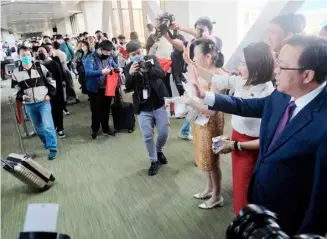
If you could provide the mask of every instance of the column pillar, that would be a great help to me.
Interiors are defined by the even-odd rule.
[[[103,21],[102,17],[103,13],[103,1],[83,1],[82,3],[81,1],[81,6],[84,18],[86,32],[87,31],[90,35],[94,35],[96,30],[101,30],[102,28]]]
[[[102,21],[102,30],[107,33],[109,38],[110,38],[113,36],[113,31],[112,27],[113,25],[112,21],[113,17],[112,2],[110,1],[103,1]],[[112,39],[108,39],[110,40]]]

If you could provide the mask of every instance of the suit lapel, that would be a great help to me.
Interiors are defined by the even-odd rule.
[[[271,117],[268,123],[267,136],[265,137],[264,148],[264,152],[267,153],[270,143],[271,142],[277,128],[280,120],[288,104],[289,104],[290,98],[289,96],[285,96],[283,100],[277,99],[281,102],[277,105],[278,109],[272,109],[273,112]]]
[[[288,123],[283,131],[280,136],[270,150],[264,151],[267,153],[263,156],[265,157],[272,153],[276,150],[282,145],[287,142],[288,139],[312,121],[313,117],[313,113],[316,111],[319,111],[327,95],[327,87],[325,87],[323,91],[314,99],[307,105]],[[272,138],[271,138],[268,144],[268,148],[270,143]],[[276,130],[277,124],[274,129]],[[280,119],[281,115],[279,118]]]

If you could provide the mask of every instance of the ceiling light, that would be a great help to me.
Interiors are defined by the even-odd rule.
[[[11,2],[14,2],[16,0],[11,0]]]

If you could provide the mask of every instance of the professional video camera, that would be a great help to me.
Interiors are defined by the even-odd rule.
[[[155,41],[159,40],[162,36],[168,32],[171,38],[174,38],[172,33],[169,30],[171,26],[172,22],[176,21],[174,15],[167,12],[164,13],[159,15],[158,15],[156,19],[155,20],[155,30],[154,39]],[[175,33],[174,35],[176,35]]]
[[[277,222],[277,218],[276,214],[270,211],[264,207],[252,204],[249,204],[240,211],[238,215],[233,221],[228,228],[226,232],[226,239],[283,239],[323,239],[323,237],[315,235],[299,235],[291,237],[284,233],[280,227]]]

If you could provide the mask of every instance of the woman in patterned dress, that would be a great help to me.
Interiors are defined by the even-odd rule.
[[[211,209],[218,206],[223,206],[223,198],[221,195],[221,171],[219,161],[219,154],[215,155],[212,151],[212,137],[218,136],[223,134],[224,122],[224,116],[222,112],[217,112],[209,110],[207,108],[200,111],[205,114],[200,115],[192,124],[192,128],[195,156],[195,161],[198,167],[204,171],[205,171],[207,178],[206,186],[203,192],[195,194],[193,197],[197,199],[208,199],[207,201],[199,205],[199,208],[204,209]],[[226,74],[221,68],[224,62],[224,58],[221,52],[219,52],[213,41],[208,39],[200,39],[195,42],[194,55],[193,59],[195,63],[201,65],[201,66],[214,74]],[[197,81],[204,90],[210,90],[213,92],[218,93],[213,85],[198,77],[195,69],[188,57],[188,50],[184,50],[184,57],[189,64],[188,75],[190,83],[193,81]],[[197,102],[200,106],[205,107],[201,102]]]

